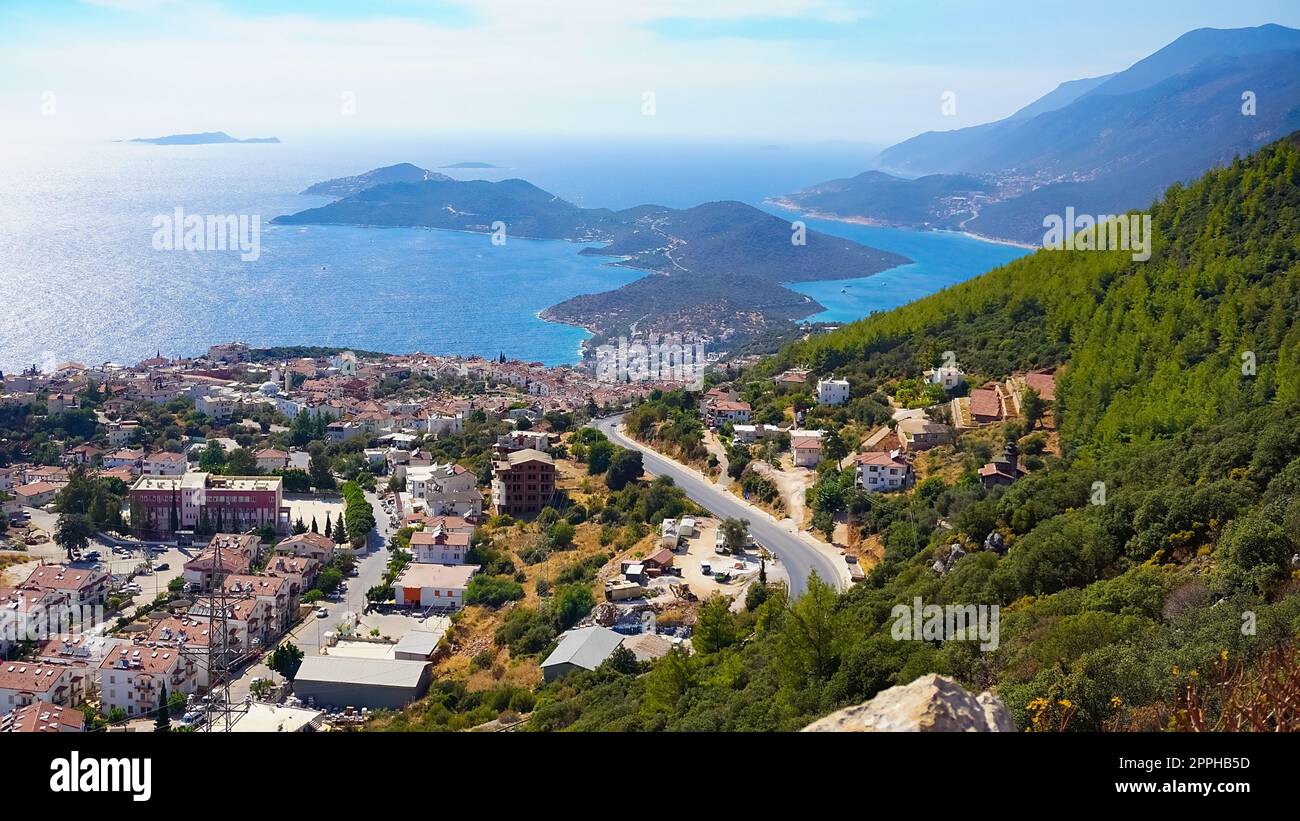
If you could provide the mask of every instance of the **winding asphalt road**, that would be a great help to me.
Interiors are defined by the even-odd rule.
[[[808,544],[797,534],[785,529],[761,511],[747,504],[729,492],[714,485],[700,474],[624,435],[621,430],[622,414],[592,421],[592,425],[603,432],[611,441],[625,448],[639,450],[643,455],[643,464],[648,474],[670,476],[690,499],[718,517],[747,519],[750,523],[750,530],[756,541],[779,559],[789,575],[792,595],[799,595],[804,591],[809,574],[815,569],[820,578],[840,589],[844,588],[843,575],[831,557]]]

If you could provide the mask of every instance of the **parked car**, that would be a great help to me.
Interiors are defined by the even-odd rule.
[[[169,563],[163,562],[165,563],[160,563],[155,566],[155,571],[164,571],[169,570]]]

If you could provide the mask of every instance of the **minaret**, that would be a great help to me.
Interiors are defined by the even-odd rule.
[[[291,392],[292,382],[291,371],[290,371],[288,362],[286,360],[284,367],[284,383],[283,392],[287,395]]]

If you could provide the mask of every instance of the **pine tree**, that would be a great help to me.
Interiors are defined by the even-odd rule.
[[[326,520],[323,533],[327,537],[332,537],[331,514],[327,511]]]
[[[317,534],[319,533],[319,529],[316,517],[313,516],[310,527],[311,532]]]
[[[160,690],[159,707],[155,720],[155,732],[171,732],[170,710],[166,686],[163,682]]]
[[[345,544],[348,540],[343,513],[341,510],[334,525],[333,537],[336,544]]]

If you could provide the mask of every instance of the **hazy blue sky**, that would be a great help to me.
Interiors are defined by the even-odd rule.
[[[930,129],[948,129],[1003,117],[1063,81],[1122,69],[1192,28],[1300,23],[1300,3],[1205,0],[1092,0],[1086,3],[941,1],[853,2],[849,0],[394,0],[352,3],[302,0],[0,0],[0,139],[98,139],[222,129],[238,135],[348,135],[437,132],[566,135],[740,137],[758,140],[826,139],[884,143]],[[956,93],[956,116],[942,116],[940,101],[945,90]],[[643,115],[645,92],[654,92],[655,116]]]

